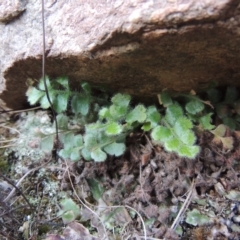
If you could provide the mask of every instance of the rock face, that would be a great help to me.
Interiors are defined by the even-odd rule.
[[[140,97],[151,97],[166,88],[176,91],[198,90],[207,86],[210,81],[217,81],[222,85],[227,84],[240,85],[240,5],[238,0],[165,0],[159,1],[147,0],[45,0],[46,56],[46,73],[52,78],[64,75],[68,76],[75,88],[80,80],[105,85],[113,91],[124,91]],[[42,34],[41,1],[37,0],[26,1],[8,0],[0,2],[0,87],[1,97],[10,108],[21,108],[26,101],[25,94],[27,87],[26,81],[28,78],[37,79],[41,78],[42,58]]]

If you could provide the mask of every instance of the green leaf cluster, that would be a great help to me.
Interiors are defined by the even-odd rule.
[[[64,148],[59,151],[59,156],[60,156],[65,159],[69,159],[73,161],[77,161],[80,160],[81,154],[80,156],[80,151],[83,146],[83,139],[82,135],[79,134],[75,135],[73,131],[69,131],[66,133],[61,133],[60,135],[60,139],[63,144],[64,144]]]
[[[173,151],[184,157],[193,158],[197,155],[199,151],[199,147],[195,145],[196,139],[195,135],[192,129],[193,128],[193,124],[191,120],[185,116],[182,107],[178,103],[174,102],[166,108],[166,113],[162,120],[162,125],[157,125],[151,133],[151,137],[156,141],[162,143],[167,151],[171,152]]]
[[[60,204],[62,208],[63,209],[58,212],[58,216],[61,216],[64,223],[65,224],[67,224],[73,221],[79,216],[80,212],[80,208],[72,199],[68,198],[67,198],[60,201]]]
[[[203,130],[212,130],[215,126],[211,124],[212,119],[211,117],[213,113],[206,108],[210,103],[202,100],[194,94],[170,94],[166,91],[164,91],[160,94],[158,94],[158,98],[159,102],[165,109],[165,115],[161,119],[161,123],[154,128],[151,133],[152,139],[156,141],[161,143],[167,151],[172,152],[176,152],[180,156],[184,157],[193,158],[199,153],[200,149],[196,144],[196,137],[194,131],[193,132],[195,126]]]
[[[167,108],[173,104],[174,103],[173,98],[174,98],[176,103],[181,103],[182,108],[183,114],[184,112],[185,117],[192,121],[193,125],[196,126],[200,127],[200,129],[205,130],[212,130],[215,126],[211,124],[212,120],[212,116],[213,114],[212,109],[207,108],[207,106],[211,105],[211,103],[207,101],[203,101],[200,97],[194,94],[170,94],[166,91],[163,91],[162,93],[158,95],[159,102],[165,107]]]
[[[66,111],[68,107],[69,100],[71,100],[71,109],[73,113],[77,114],[79,113],[83,115],[87,115],[89,111],[91,100],[91,89],[89,84],[85,82],[81,84],[82,92],[75,92],[70,90],[68,79],[64,77],[57,78],[56,80],[50,81],[47,76],[45,80],[46,81],[46,85],[50,100],[56,113],[61,113]],[[44,80],[40,78],[40,80],[37,86],[30,86],[27,91],[26,95],[30,104],[33,105],[39,103],[42,108],[45,109],[49,108],[51,105],[48,99],[46,90],[45,89]]]
[[[108,155],[119,156],[123,154],[126,149],[125,140],[127,136],[137,128],[150,133],[151,136],[155,143],[163,145],[167,152],[174,152],[183,157],[193,158],[198,154],[200,149],[196,144],[196,137],[193,130],[195,126],[199,126],[203,129],[211,130],[215,127],[211,123],[211,119],[212,113],[205,111],[206,102],[202,101],[199,97],[189,94],[180,94],[174,97],[180,101],[176,101],[166,90],[157,96],[162,107],[156,107],[155,105],[147,106],[140,104],[133,106],[131,104],[131,95],[120,93],[113,95],[110,101],[106,102],[107,98],[97,98],[88,83],[81,83],[81,91],[78,92],[70,90],[67,78],[59,78],[50,82],[49,78],[46,78],[48,92],[54,108],[57,113],[57,118],[60,134],[59,134],[63,147],[58,154],[63,158],[77,161],[83,158],[86,160],[93,160],[97,162],[101,162],[106,160]],[[27,92],[28,101],[33,105],[39,103],[42,108],[46,108],[50,107],[42,78],[36,87],[30,86]],[[52,137],[46,140],[44,146],[53,146],[54,138]],[[78,123],[81,127],[76,129],[71,128],[70,123],[73,118],[76,126]]]
[[[157,121],[159,121],[160,115],[155,107],[151,106],[147,108],[144,105],[140,104],[131,109],[130,105],[131,97],[127,94],[118,93],[111,98],[111,103],[109,106],[105,106],[100,109],[98,113],[98,121],[94,123],[88,124],[86,125],[85,130],[84,141],[85,145],[83,154],[84,158],[89,160],[92,159],[97,162],[106,160],[107,154],[112,155],[119,156],[124,153],[126,148],[125,143],[125,139],[127,135],[137,127],[143,124],[142,128],[146,127],[150,129],[157,124]]]

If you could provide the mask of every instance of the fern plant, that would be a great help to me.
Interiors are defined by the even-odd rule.
[[[59,113],[65,112],[67,110],[69,98],[71,98],[71,108],[74,115],[79,113],[84,116],[88,114],[90,106],[92,100],[91,95],[91,89],[88,83],[81,83],[82,92],[77,92],[70,90],[68,80],[66,77],[57,78],[55,81],[50,81],[48,77],[46,77],[46,83],[49,94],[50,99],[53,104],[53,107],[56,112]],[[45,89],[43,79],[40,79],[37,87],[31,86],[28,89],[26,94],[29,102],[32,106],[38,102],[43,109],[48,109],[50,106]]]
[[[82,157],[86,160],[93,160],[97,162],[105,161],[108,154],[118,156],[122,155],[126,150],[125,142],[126,136],[136,128],[141,128],[144,132],[149,132],[155,144],[159,144],[163,145],[167,152],[175,152],[183,157],[194,158],[198,153],[200,149],[196,144],[196,138],[193,129],[197,125],[209,130],[214,127],[211,123],[211,113],[204,114],[205,103],[195,96],[185,95],[185,109],[165,91],[158,95],[160,102],[163,107],[159,110],[155,105],[147,106],[140,104],[133,107],[130,105],[131,99],[130,95],[118,93],[114,95],[109,103],[100,104],[98,99],[94,104],[94,99],[91,88],[88,83],[81,83],[82,91],[78,92],[70,90],[67,78],[60,78],[50,82],[47,77],[47,85],[49,93],[54,109],[58,113],[57,119],[60,130],[60,139],[63,144],[63,147],[58,154],[65,159],[69,159],[76,161]],[[42,108],[48,108],[49,104],[44,89],[43,80],[41,79],[37,87],[32,86],[28,89],[27,94],[28,100],[31,105],[39,103]],[[73,119],[83,125],[81,129],[74,130],[70,128],[69,123]],[[52,137],[46,140],[48,147],[53,139]],[[67,110],[70,115],[66,115]],[[74,117],[70,117],[72,113]]]
[[[176,103],[172,103],[166,110],[166,114],[162,120],[162,125],[159,125],[154,128],[150,136],[156,141],[162,143],[167,151],[172,152],[172,151],[176,152],[181,156],[185,156],[191,158],[195,157],[199,151],[199,147],[194,145],[196,141],[196,138],[192,130],[193,126],[192,121],[184,116],[183,111],[180,105]]]
[[[199,153],[200,149],[196,144],[196,137],[193,130],[194,126],[198,125],[205,130],[209,130],[215,127],[211,123],[211,117],[212,113],[205,114],[204,111],[206,102],[202,101],[199,97],[189,94],[177,94],[174,98],[184,98],[184,109],[176,100],[175,102],[167,91],[163,91],[162,94],[158,95],[159,102],[166,108],[165,113],[161,120],[161,124],[156,126],[151,133],[151,137],[156,141],[161,143],[167,151],[172,152],[176,152],[180,156],[184,157],[193,158]]]
[[[154,120],[150,119],[148,120],[149,112],[154,111],[153,106],[147,108],[141,104],[137,105],[133,110],[130,106],[129,107],[131,98],[128,94],[118,94],[114,95],[111,99],[111,105],[102,107],[98,114],[98,121],[86,125],[85,129],[84,142],[84,146],[82,150],[82,156],[88,160],[93,159],[96,161],[103,161],[107,158],[107,154],[118,156],[122,155],[126,148],[125,144],[125,140],[126,136],[138,126],[147,121],[151,120],[152,125]],[[155,114],[158,114],[156,107],[155,109]]]

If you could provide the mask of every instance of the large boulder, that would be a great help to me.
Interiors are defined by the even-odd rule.
[[[209,82],[216,81],[223,85],[230,84],[239,85],[240,68],[240,5],[238,0],[166,0],[162,1],[144,0],[78,0],[45,0],[46,62],[46,73],[52,78],[64,75],[69,77],[74,87],[78,87],[77,82],[85,80],[97,84],[103,84],[113,91],[124,91],[142,98],[151,97],[155,95],[165,88],[178,91],[198,90],[207,86]],[[28,78],[37,79],[41,78],[42,58],[42,33],[41,0],[8,0],[0,2],[0,87],[1,97],[10,108],[21,108],[26,101],[25,92],[27,88],[26,82]]]

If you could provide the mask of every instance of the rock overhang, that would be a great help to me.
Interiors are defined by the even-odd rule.
[[[59,5],[53,4],[55,11],[50,4],[46,11],[46,72],[52,79],[63,75],[68,76],[72,85],[76,87],[79,81],[87,81],[94,84],[103,84],[113,91],[127,92],[141,98],[153,97],[163,89],[167,88],[176,91],[188,91],[192,89],[198,90],[207,86],[210,81],[217,81],[222,85],[227,84],[239,85],[239,64],[240,38],[238,25],[239,21],[237,1],[220,1],[219,4],[205,5],[205,11],[196,10],[195,1],[189,1],[185,4],[176,5],[176,1],[166,1],[170,4],[161,9],[154,8],[152,1],[146,1],[142,8],[137,6],[131,11],[131,4],[122,3],[116,11],[113,5],[94,18],[100,21],[99,25],[94,27],[92,22],[85,16],[77,16],[78,10],[72,13],[75,17],[75,24],[70,24],[72,17],[68,14],[62,22],[66,29],[61,30],[60,13],[67,14],[67,10],[72,9],[72,4],[66,7],[61,0]],[[19,40],[26,41],[27,46],[21,43],[22,49],[17,49],[16,36],[7,43],[1,42],[6,49],[0,52],[2,54],[8,52],[9,56],[1,60],[3,92],[0,97],[12,108],[21,108],[26,102],[25,94],[27,87],[26,80],[30,78],[38,80],[41,76],[42,63],[41,56],[41,29],[40,10],[35,3],[28,3],[27,8],[37,11],[34,15],[37,19],[32,19],[32,26],[39,26],[31,32],[31,27],[24,33],[19,35]],[[7,33],[11,28],[17,33],[16,27],[9,22],[9,27],[5,24],[0,27]],[[121,16],[121,8],[123,4],[130,9]],[[115,10],[116,15],[120,16],[116,19],[116,23],[111,26]],[[109,20],[102,19],[104,12],[108,14]],[[24,13],[19,20],[25,22]],[[90,25],[78,25],[84,21]],[[65,6],[62,13],[59,8]],[[104,9],[104,6],[97,7]],[[38,38],[34,35],[38,33]]]

